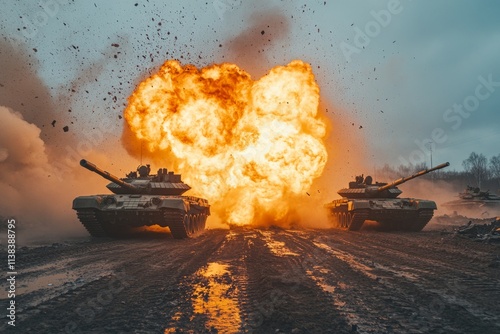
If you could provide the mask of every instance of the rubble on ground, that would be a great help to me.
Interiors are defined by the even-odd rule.
[[[477,224],[470,221],[465,225],[459,227],[456,231],[456,233],[478,241],[496,242],[500,242],[500,217],[497,217],[496,219],[488,224]]]

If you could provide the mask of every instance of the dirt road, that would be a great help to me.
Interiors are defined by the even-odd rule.
[[[240,333],[500,333],[500,245],[476,242],[436,231],[413,233],[347,232],[336,230],[242,230],[209,230],[194,240],[174,240],[167,234],[153,236],[145,235],[123,240],[104,239],[98,240],[85,239],[75,242],[19,249],[17,255],[18,270],[16,303],[17,307],[16,330],[25,333]],[[3,320],[0,331],[13,329]]]

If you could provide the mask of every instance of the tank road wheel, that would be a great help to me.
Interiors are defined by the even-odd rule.
[[[186,215],[187,219],[186,224],[186,230],[188,237],[190,237],[194,234],[193,231],[193,216],[191,215]]]
[[[336,226],[337,228],[341,228],[342,226],[342,214],[340,213],[336,213],[335,216]]]
[[[347,228],[347,215],[346,213],[342,213],[342,220],[341,218],[342,224],[342,228]]]
[[[330,211],[329,213],[329,217],[328,217],[330,222],[335,226],[333,227],[337,226],[338,222],[337,215],[336,213]]]
[[[198,215],[192,215],[192,232],[193,234],[197,233],[198,229]]]
[[[339,228],[343,228],[342,215],[342,213],[340,212],[334,212],[331,217],[334,224],[334,227]]]
[[[183,239],[191,237],[188,229],[189,223],[189,215],[181,212],[173,212],[165,210],[164,213],[164,221],[168,223],[171,233],[174,239]]]
[[[347,229],[350,229],[351,224],[352,220],[352,214],[353,213],[350,212],[346,213],[346,220],[345,224]]]
[[[189,232],[188,232],[190,235],[191,236],[196,233],[196,215],[192,215],[190,216],[189,217],[189,223],[190,221],[189,228]]]
[[[202,214],[200,217],[200,230],[203,231],[205,230],[206,224],[207,216],[206,214]]]
[[[199,232],[203,231],[204,227],[203,226],[203,214],[199,214],[198,216],[197,214],[197,232]]]
[[[341,213],[335,213],[335,220],[336,226],[337,228],[341,228],[342,224],[341,226],[341,217],[342,219]]]

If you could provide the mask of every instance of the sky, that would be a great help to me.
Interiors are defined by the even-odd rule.
[[[335,117],[349,118],[352,128],[345,132],[349,136],[362,136],[365,140],[367,161],[374,165],[430,162],[430,145],[434,162],[450,161],[453,168],[460,170],[462,161],[473,151],[490,156],[499,154],[500,116],[498,109],[500,98],[500,68],[497,64],[500,53],[500,22],[496,16],[500,7],[497,1],[362,1],[253,1],[225,0],[163,2],[159,1],[90,1],[45,0],[38,2],[4,1],[0,18],[2,68],[0,87],[0,104],[14,109],[42,129],[41,138],[60,148],[69,139],[77,142],[82,132],[92,133],[102,117],[112,118],[121,127],[119,116],[129,95],[137,83],[167,60],[172,58],[201,67],[227,61],[234,62],[257,78],[276,65],[283,65],[294,59],[302,59],[312,64],[324,100],[341,110],[329,118],[335,123]],[[48,111],[37,109],[40,103],[56,105]],[[244,45],[246,53],[234,49],[237,43]],[[453,107],[466,104],[461,111]],[[69,125],[68,134],[60,130]],[[254,24],[257,29],[244,31]],[[477,89],[481,99],[475,96]]]
[[[451,162],[451,169],[462,170],[462,162],[472,152],[482,153],[488,158],[499,154],[500,126],[500,19],[500,2],[489,0],[397,1],[393,0],[349,1],[256,1],[222,0],[188,1],[66,0],[16,1],[0,0],[0,106],[6,107],[0,115],[0,123],[19,125],[13,138],[34,138],[22,148],[23,154],[8,168],[4,166],[0,184],[8,191],[17,187],[12,175],[23,166],[51,169],[73,165],[87,152],[96,160],[110,163],[114,171],[128,171],[124,164],[133,160],[122,146],[123,110],[136,85],[158,69],[165,60],[174,59],[201,67],[216,63],[233,62],[258,79],[274,66],[287,64],[294,59],[301,59],[311,64],[321,92],[321,111],[331,123],[332,145],[338,145],[333,165],[327,171],[347,169],[360,158],[368,169],[389,165],[431,163]],[[6,164],[12,144],[12,137],[0,136],[0,163]],[[48,159],[24,161],[35,152],[46,154]],[[26,124],[12,119],[12,112],[22,116]],[[79,175],[62,178],[68,184]]]

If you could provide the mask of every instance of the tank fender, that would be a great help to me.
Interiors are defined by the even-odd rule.
[[[73,200],[72,209],[78,210],[79,209],[99,209],[101,208],[101,204],[103,200],[103,196],[97,195],[99,196],[80,196],[76,198]]]
[[[190,208],[190,205],[188,201],[178,198],[161,198],[160,197],[161,201],[158,205],[158,209],[170,209],[181,210],[185,212],[189,212]]]
[[[423,200],[415,199],[414,202],[416,205],[418,209],[431,209],[436,210],[437,208],[436,202],[428,200]]]
[[[367,200],[357,200],[355,201],[349,201],[348,204],[348,210],[350,211],[360,209],[370,209],[370,202]]]

